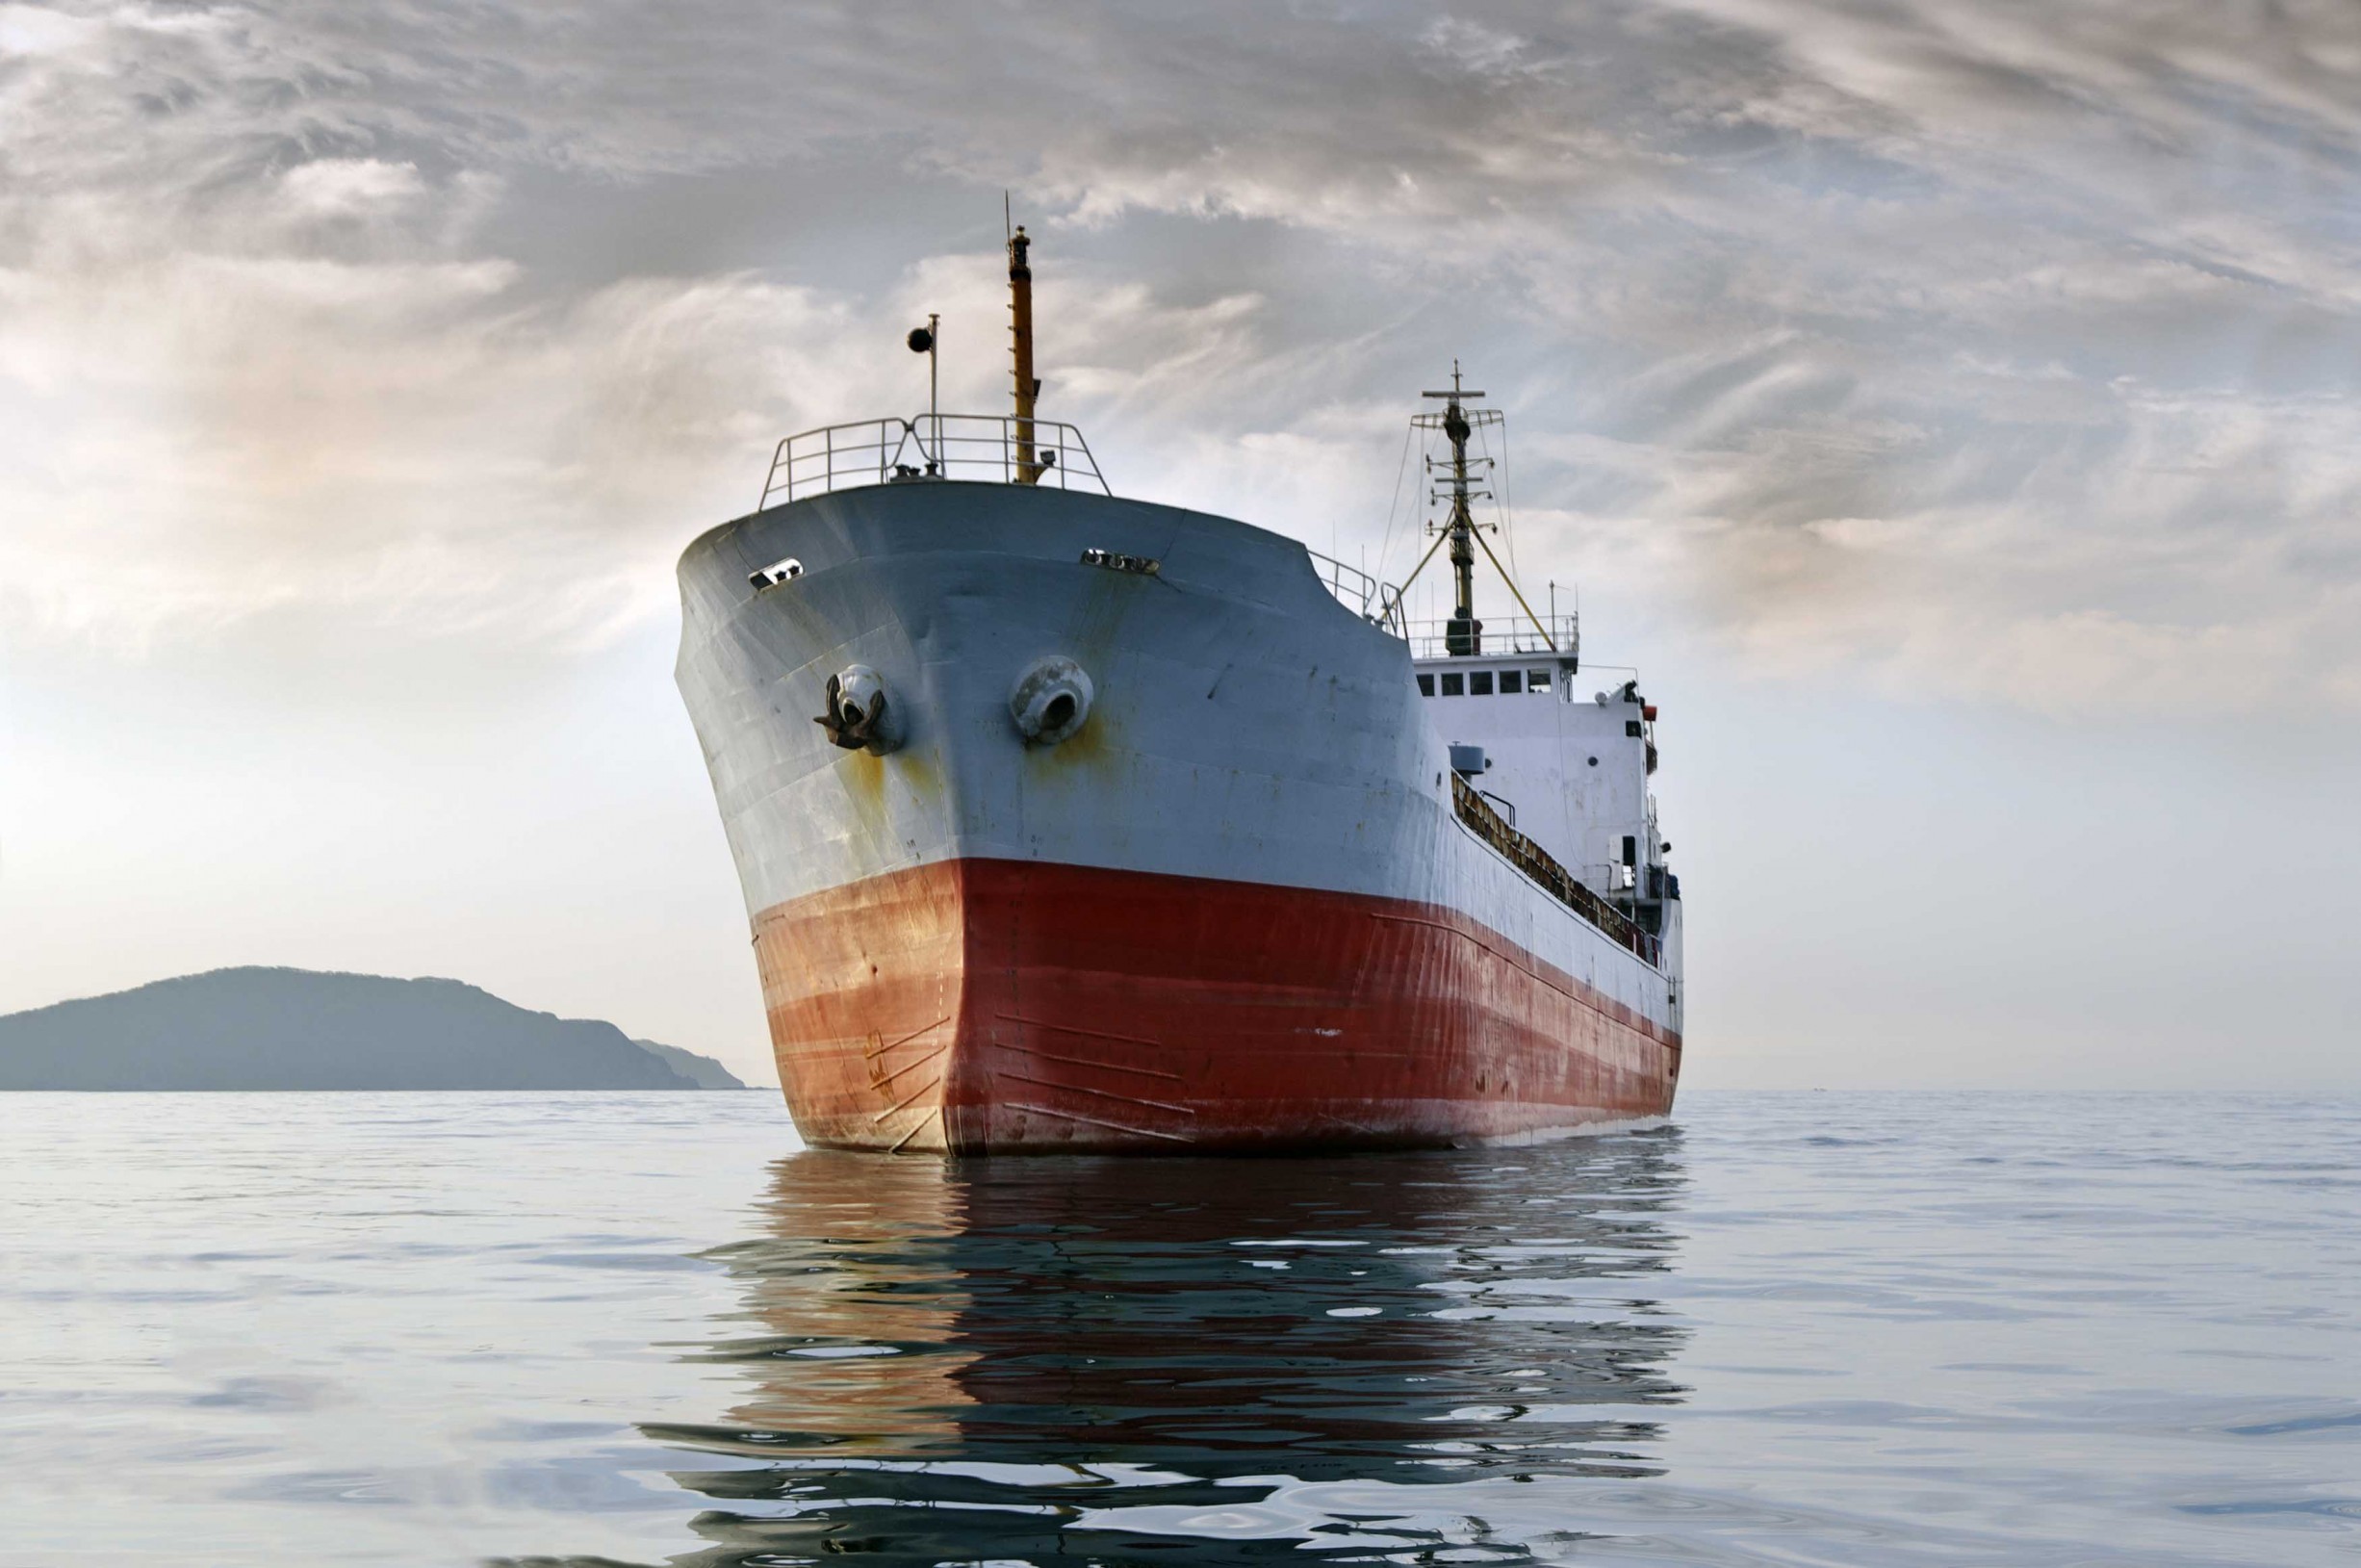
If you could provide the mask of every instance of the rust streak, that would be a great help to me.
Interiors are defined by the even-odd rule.
[[[882,1111],[872,1114],[872,1123],[882,1122],[889,1117],[907,1108],[920,1098],[931,1089],[939,1090],[943,1081],[939,1078],[930,1083],[923,1084],[903,1099]]]
[[[899,1153],[909,1143],[914,1137],[927,1126],[927,1118],[923,1116],[888,1148],[887,1153]],[[934,1114],[939,1124],[941,1116],[941,1109],[937,1105]]]
[[[872,1058],[881,1056],[918,1037],[950,1021],[950,1015],[945,1015],[890,1042],[882,1044],[864,1053]]]
[[[892,1071],[875,1080],[872,1087],[880,1091],[907,1072],[935,1061],[951,1043],[947,1038],[925,1053]]]
[[[1123,1094],[1119,1092],[1039,1079],[1011,1072],[1000,1072],[994,1076],[1068,1092],[1073,1092],[1112,1099],[1134,1105],[1192,1116],[1198,1114],[1193,1108]]]
[[[1029,1026],[1162,1048],[1164,1041],[1077,1026],[1029,1018],[1004,1013],[996,1015],[1000,1019]]]
[[[1425,926],[1456,935],[1468,935],[1458,927],[1448,922],[1414,916],[1369,911],[1369,917],[1373,919]]]
[[[1037,1058],[1109,1070],[1152,1076],[1177,1082],[1184,1081],[1183,1075],[1159,1069],[1129,1065],[1069,1056],[1039,1050],[1018,1043],[1009,1042],[1000,1047]]]
[[[1131,1135],[1186,1143],[1194,1141],[1185,1135],[1163,1132],[1106,1120],[1078,1114],[1059,1111],[1046,1107],[1013,1101],[1009,1103],[1011,1109],[1059,1118],[1102,1127]]]

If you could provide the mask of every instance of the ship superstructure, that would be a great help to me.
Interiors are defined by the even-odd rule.
[[[1654,713],[1630,681],[1583,694],[1575,623],[1525,613],[1487,631],[1473,601],[1479,481],[1467,434],[1493,414],[1454,384],[1429,421],[1450,445],[1436,541],[1454,570],[1454,615],[1438,630],[1410,623],[1400,592],[1247,523],[1113,496],[1080,432],[1036,415],[1026,237],[1010,242],[1017,411],[1012,417],[926,414],[807,432],[780,444],[757,510],[701,536],[683,555],[680,686],[702,741],[745,893],[783,1085],[800,1129],[814,1144],[898,1151],[1162,1150],[1426,1144],[1538,1136],[1664,1114],[1680,1066],[1680,906],[1649,802]]]
[[[1453,588],[1453,613],[1439,625],[1405,619],[1407,583],[1369,589],[1383,622],[1410,643],[1416,682],[1470,792],[1464,813],[1480,820],[1487,814],[1553,866],[1544,881],[1578,884],[1586,914],[1607,932],[1637,942],[1675,982],[1669,993],[1677,1029],[1681,939],[1679,882],[1668,866],[1650,781],[1656,770],[1655,707],[1641,696],[1637,675],[1622,672],[1596,692],[1581,677],[1579,614],[1537,613],[1487,540],[1475,504],[1491,497],[1485,483],[1496,460],[1468,450],[1476,431],[1502,424],[1501,412],[1476,406],[1455,364],[1450,390],[1424,393],[1445,406],[1414,420],[1414,426],[1441,436],[1444,452],[1425,458],[1431,502],[1442,509],[1435,540],[1412,578],[1447,545]],[[1518,610],[1488,625],[1475,614],[1478,551]]]

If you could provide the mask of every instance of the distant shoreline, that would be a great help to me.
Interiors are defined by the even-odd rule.
[[[632,1039],[612,1023],[528,1011],[460,981],[244,966],[167,979],[128,990],[0,1016],[0,1092],[690,1092],[751,1088],[714,1059],[655,1041]]]

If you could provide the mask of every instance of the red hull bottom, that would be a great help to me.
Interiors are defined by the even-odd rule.
[[[1031,862],[968,859],[913,868],[772,907],[756,918],[756,941],[779,1070],[799,1131],[814,1145],[916,1152],[1168,1152],[1442,1145],[1529,1137],[1668,1113],[1680,1069],[1680,1038],[1452,911],[1369,896]]]

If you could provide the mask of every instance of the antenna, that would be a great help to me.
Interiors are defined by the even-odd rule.
[[[930,313],[927,326],[911,330],[905,342],[913,352],[922,352],[928,355],[930,396],[929,410],[930,433],[939,448],[938,371],[939,317],[938,313]],[[929,472],[935,472],[940,452],[930,452]]]

